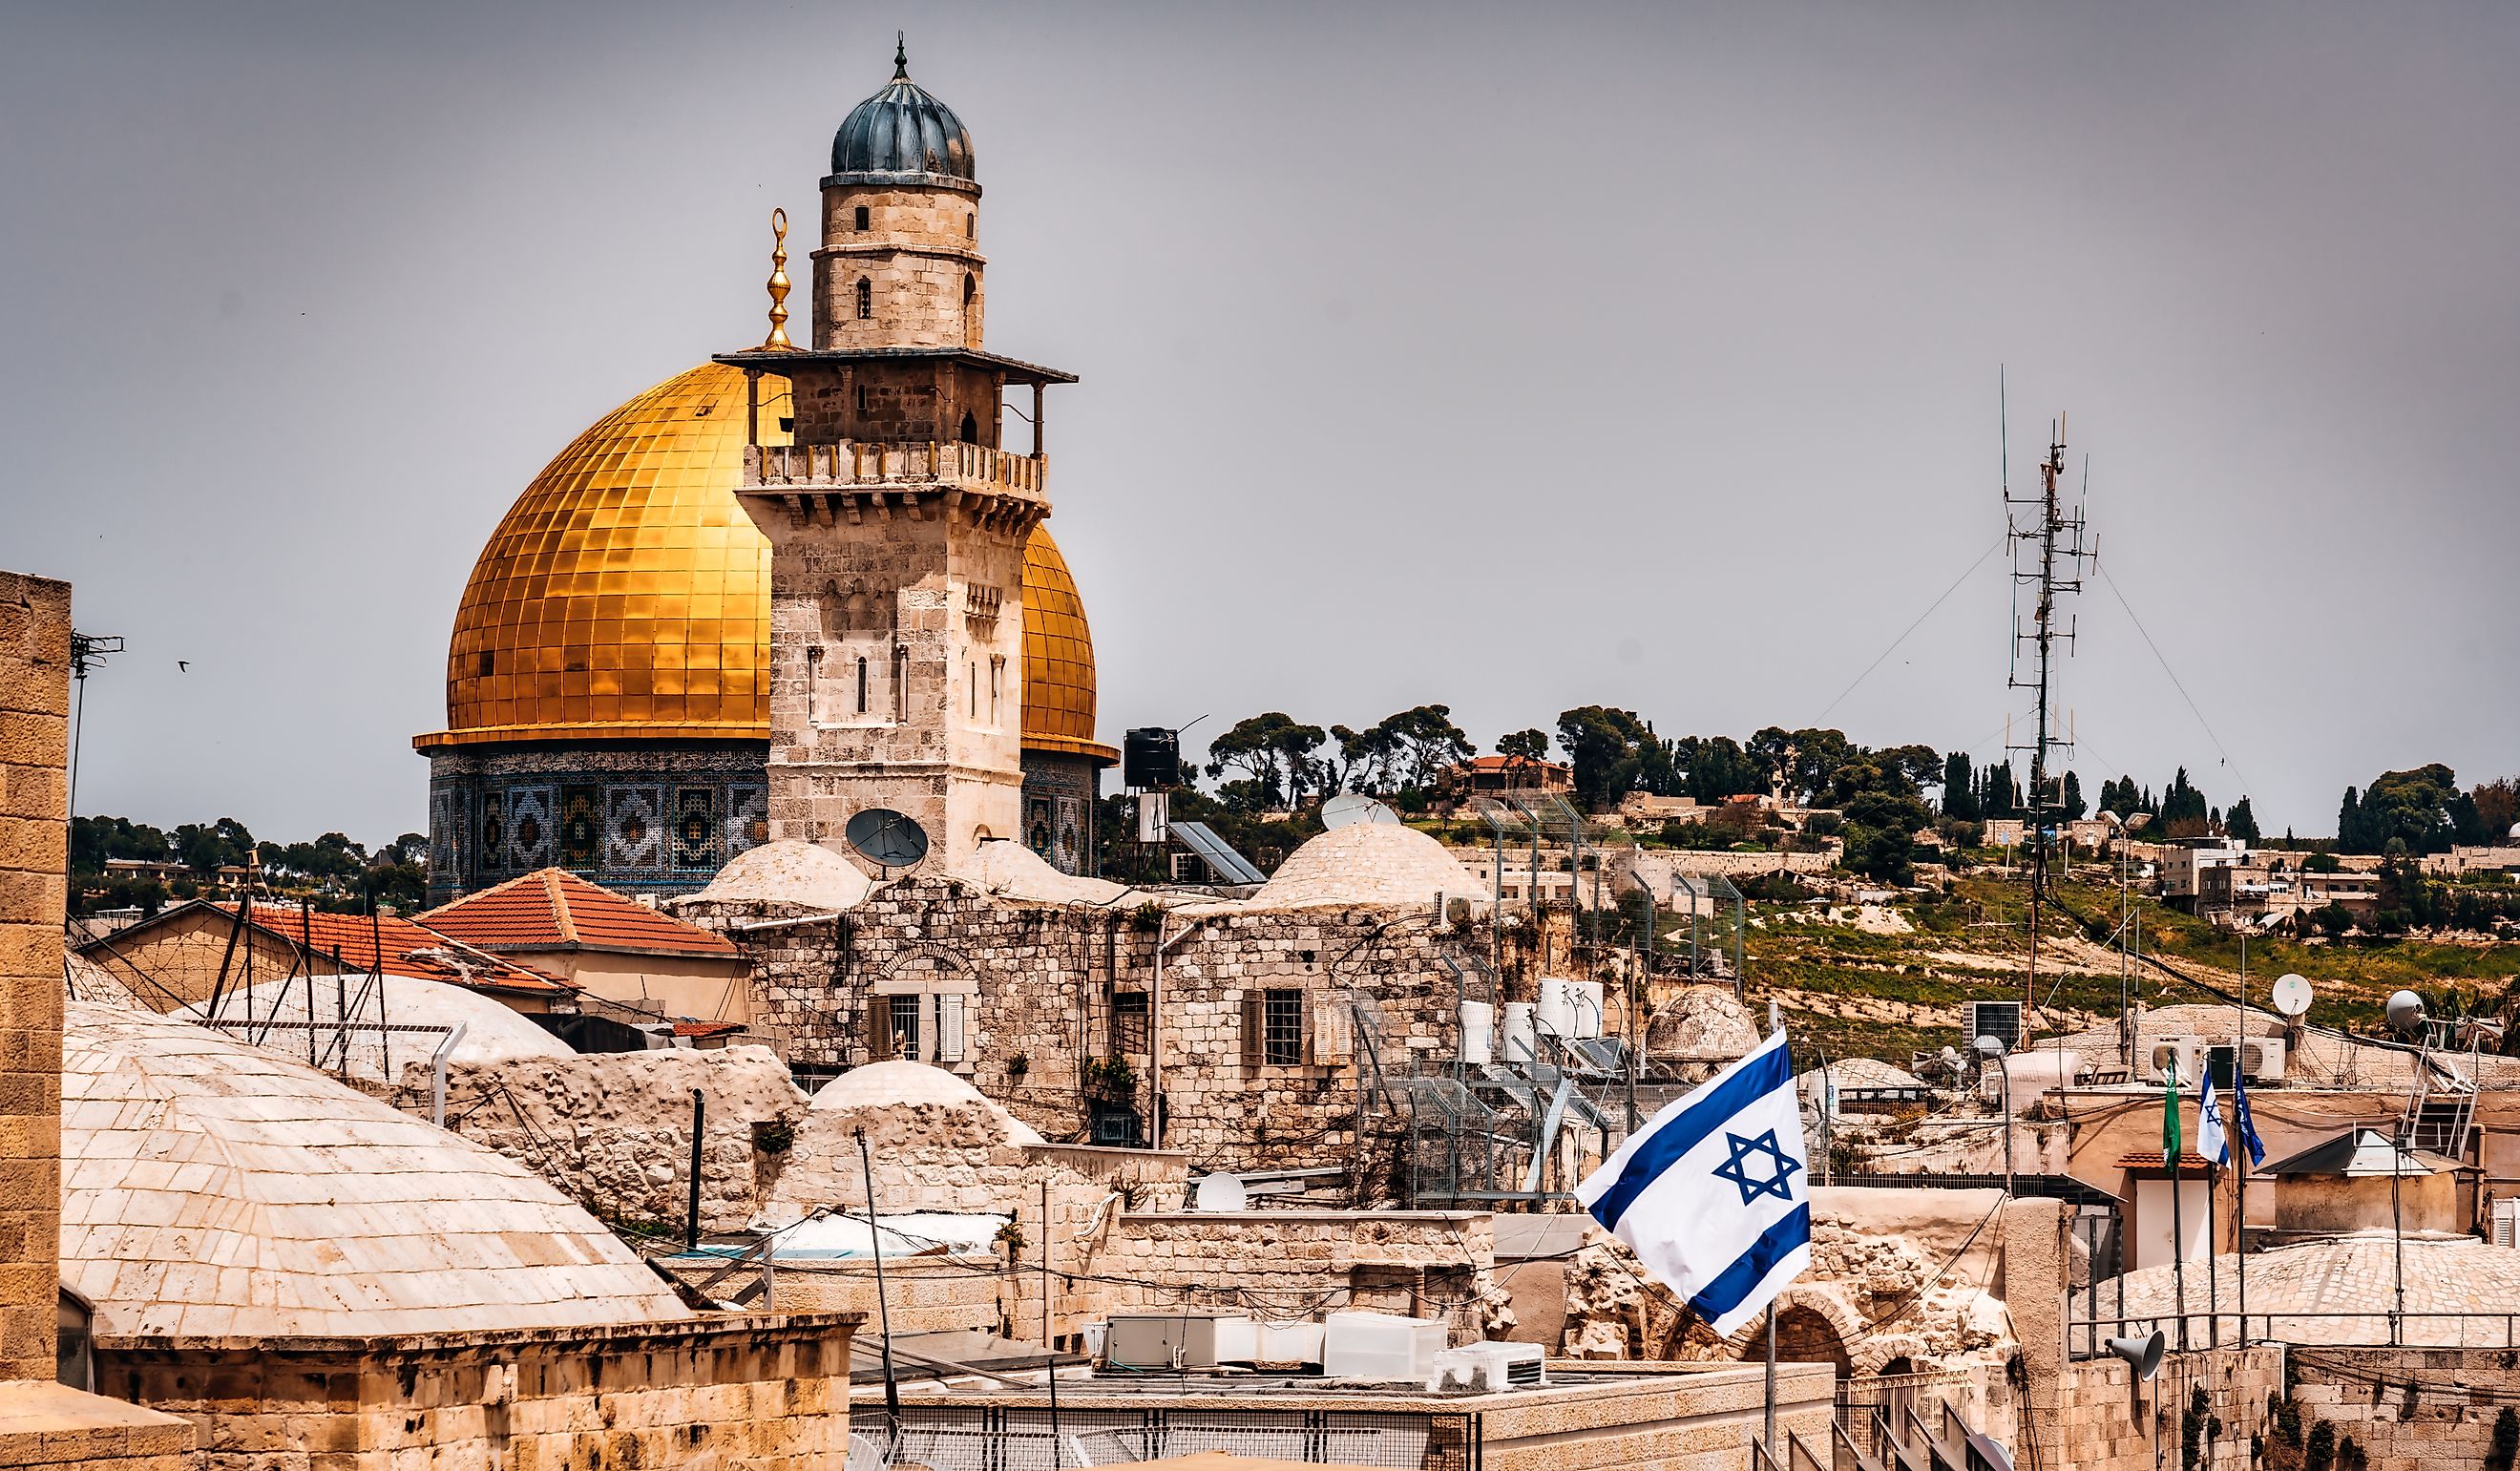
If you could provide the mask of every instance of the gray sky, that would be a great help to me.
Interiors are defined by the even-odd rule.
[[[2109,571],[2213,727],[2200,727],[2104,582],[2079,600],[2081,652],[2062,669],[2088,786],[2122,769],[2158,787],[2182,761],[2217,805],[2252,790],[2270,830],[2331,831],[2340,789],[2385,769],[2443,759],[2469,781],[2520,769],[2512,405],[2520,400],[2520,11],[2485,6],[1210,7],[98,3],[0,8],[1,565],[74,579],[81,627],[127,637],[132,651],[90,682],[80,807],[168,824],[233,814],[268,837],[341,828],[370,843],[423,824],[426,767],[408,737],[442,725],[445,638],[472,560],[512,498],[584,424],[648,384],[760,335],[769,207],[808,218],[836,122],[887,76],[893,28],[909,29],[914,71],[973,128],[983,186],[993,348],[1083,374],[1053,399],[1056,526],[1095,619],[1106,740],[1128,726],[1280,709],[1328,725],[1443,700],[1481,742],[1588,701],[1633,706],[1670,736],[1808,724],[1998,536],[1996,370],[2009,365],[2016,491],[2060,408]],[[1994,557],[1825,720],[1867,744],[1917,741],[1993,756],[2002,741],[2008,592]]]

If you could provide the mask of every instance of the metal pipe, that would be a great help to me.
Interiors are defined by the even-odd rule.
[[[443,1129],[448,1064],[453,1050],[466,1034],[469,1023],[459,1021],[448,1031],[433,1053],[430,1061],[431,1075],[431,1121],[435,1125]]]
[[[867,1211],[878,1290],[881,1359],[884,1380],[887,1423],[890,1436],[897,1440],[900,1428],[900,1401],[889,1331],[888,1307],[883,1270],[883,1257],[867,1136],[863,1126],[853,1131],[861,1154],[862,1172],[867,1199]]]
[[[692,1089],[692,1128],[686,1235],[687,1250],[696,1250],[699,1244],[700,1228],[701,1178],[703,1158],[703,1141],[705,1119],[705,1094],[700,1089]]]

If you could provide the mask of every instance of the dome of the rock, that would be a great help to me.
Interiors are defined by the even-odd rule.
[[[788,384],[765,374],[749,405],[743,370],[707,362],[641,392],[583,431],[527,485],[488,539],[460,600],[446,663],[447,726],[413,741],[431,761],[431,904],[554,864],[618,887],[671,894],[698,889],[725,861],[765,839],[771,549],[737,499],[749,424],[766,444],[787,442]],[[1092,638],[1073,577],[1045,526],[1026,544],[1021,718],[1028,786],[1045,781],[1037,829],[1047,855],[1081,825],[1066,812],[1117,753],[1095,739],[1096,680]]]

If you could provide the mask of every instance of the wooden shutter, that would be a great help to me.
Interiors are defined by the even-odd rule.
[[[1258,990],[1246,990],[1241,997],[1241,1060],[1244,1066],[1256,1068],[1265,1062],[1266,1033],[1265,992]]]
[[[887,996],[869,997],[867,1014],[869,1057],[874,1061],[888,1060],[894,1056],[894,1035],[891,1012],[893,999]]]
[[[1315,1010],[1310,998],[1298,993],[1300,1024],[1298,1059],[1302,1064],[1310,1065],[1317,1061],[1317,1031]]]
[[[966,1018],[966,998],[959,994],[941,994],[936,997],[937,1019],[936,1040],[936,1057],[939,1062],[958,1062],[964,1059],[966,1048],[965,1024]]]

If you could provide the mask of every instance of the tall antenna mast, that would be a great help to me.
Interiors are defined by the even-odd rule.
[[[2060,506],[2059,483],[2064,467],[2065,420],[2061,414],[2051,426],[2049,450],[2041,464],[2038,494],[2017,499],[2004,492],[2008,536],[2014,544],[2014,580],[2018,588],[2036,591],[2035,608],[2027,628],[2014,613],[2015,651],[2033,654],[2032,669],[2025,676],[2016,660],[2009,686],[2035,691],[2035,736],[2026,745],[2007,742],[2006,751],[2027,751],[2031,761],[2024,816],[2030,827],[2031,888],[2029,910],[2029,965],[2024,998],[2025,1026],[2035,1009],[2040,911],[2048,883],[2048,834],[2064,811],[2061,775],[2050,777],[2051,754],[2070,749],[2070,737],[2058,736],[2052,709],[2054,656],[2059,644],[2070,653],[2077,636],[2078,620],[2068,617],[2059,625],[2058,596],[2079,593],[2086,558],[2085,516],[2079,504],[2069,513]]]

